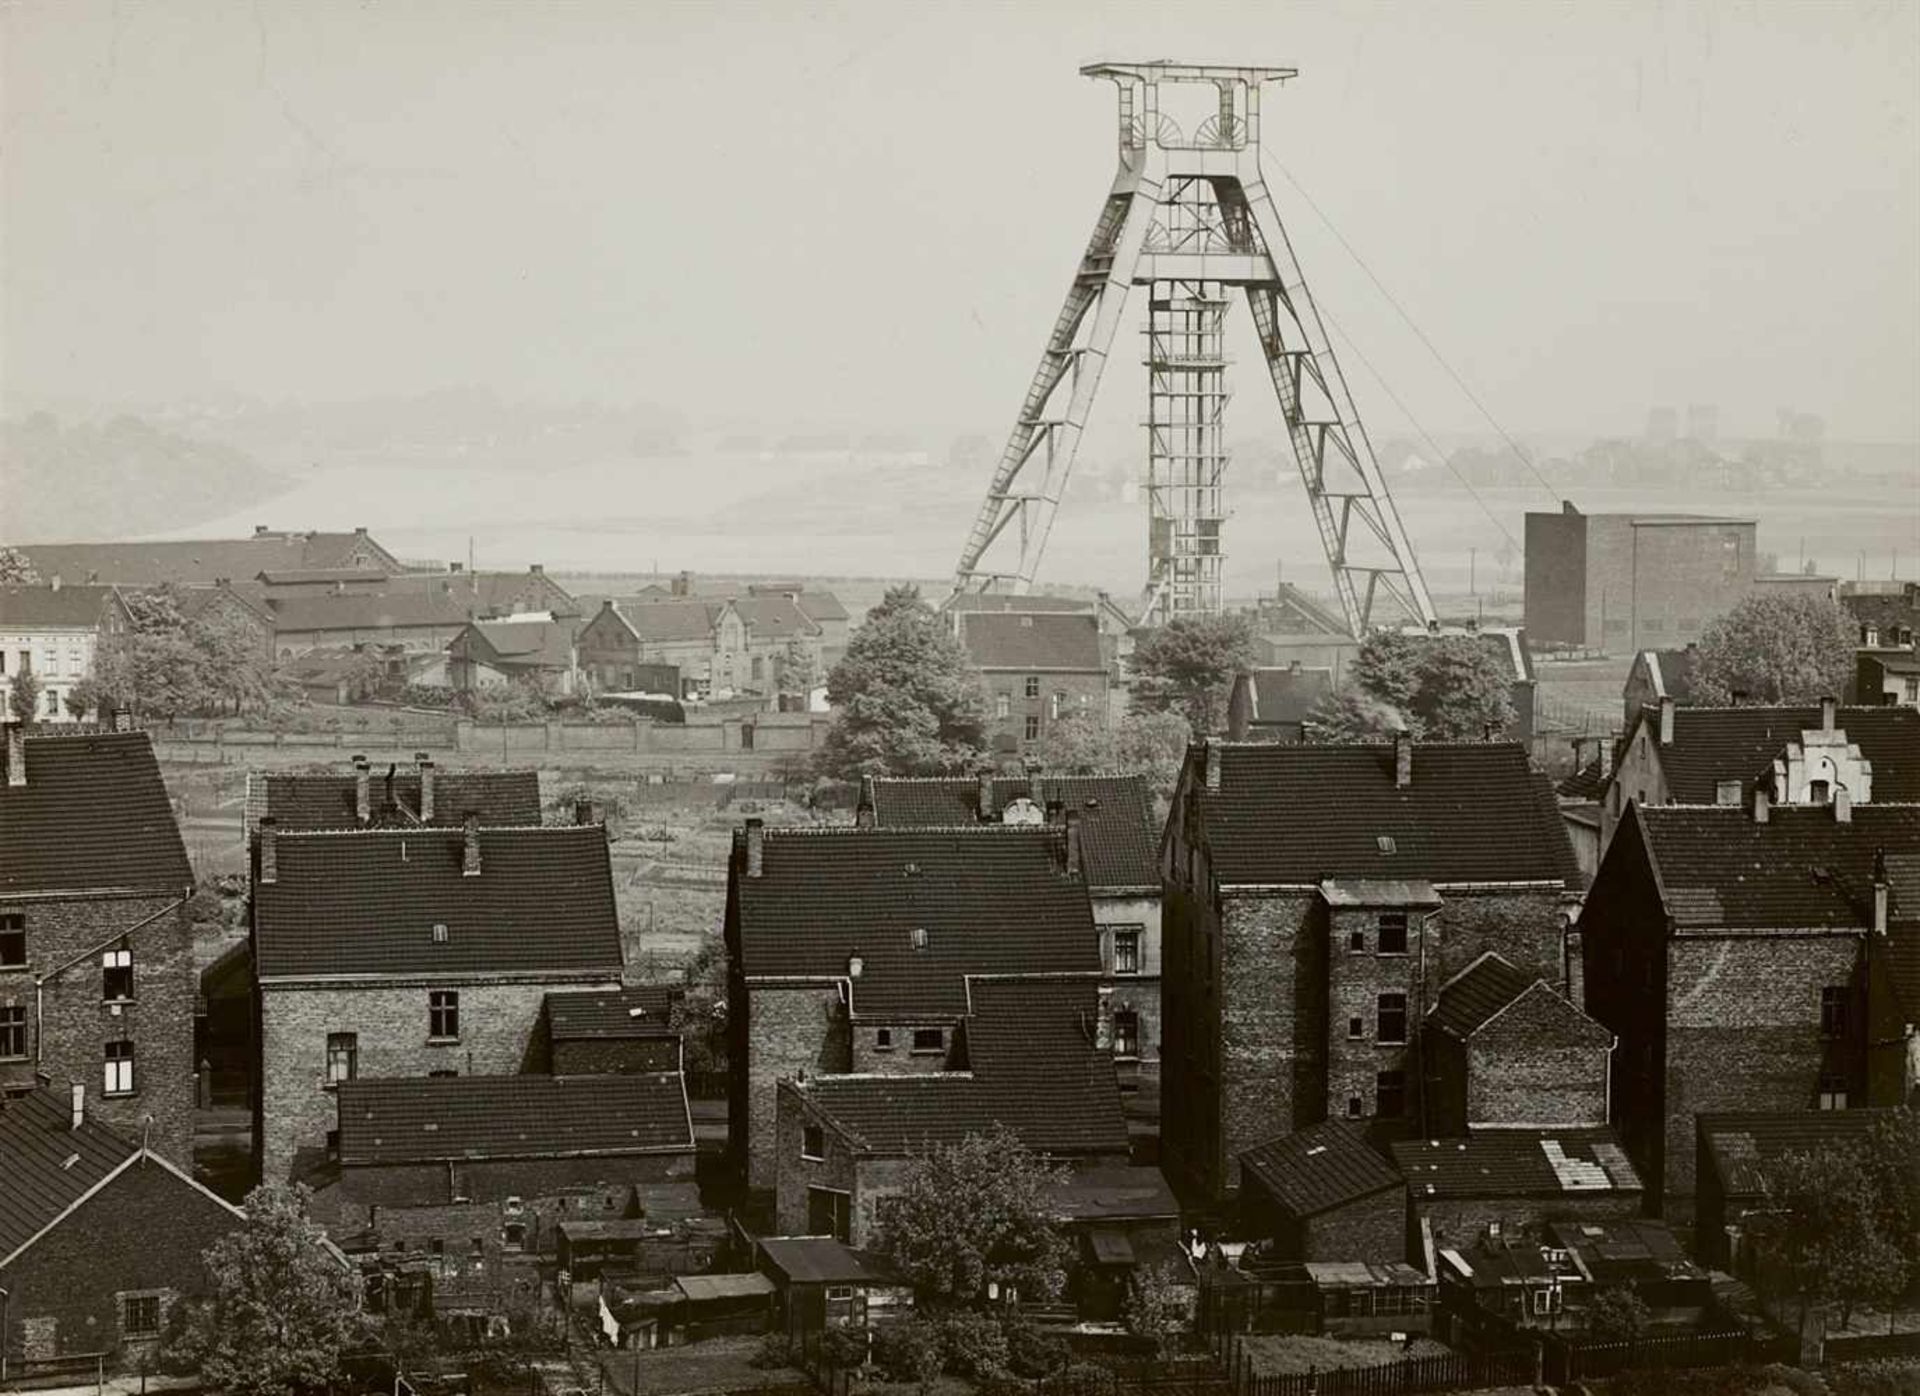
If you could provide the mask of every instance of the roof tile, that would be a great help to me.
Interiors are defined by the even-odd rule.
[[[1055,800],[1078,814],[1089,883],[1095,891],[1110,887],[1158,887],[1159,879],[1151,820],[1151,801],[1144,775],[1095,775],[997,778],[993,781],[991,822],[998,819],[1015,799],[1029,799],[1043,808]],[[979,820],[979,779],[900,778],[875,780],[873,788],[876,821],[881,827],[928,828],[961,826]]]
[[[532,1075],[363,1079],[341,1083],[338,1094],[339,1156],[343,1167],[446,1160],[604,1156],[693,1151],[695,1146],[683,1079],[677,1072],[556,1077]]]
[[[0,892],[27,893],[112,888],[180,892],[192,882],[192,873],[148,734],[142,731],[64,735],[57,728],[29,731],[23,743],[27,779],[25,785],[0,784]]]
[[[1331,1120],[1268,1141],[1240,1154],[1242,1165],[1278,1203],[1298,1218],[1308,1217],[1391,1188],[1397,1190],[1404,1185],[1398,1170],[1366,1142],[1360,1129],[1341,1120]]]

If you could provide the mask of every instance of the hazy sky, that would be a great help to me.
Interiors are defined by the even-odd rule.
[[[1024,4],[84,3],[5,5],[1,385],[10,397],[332,399],[471,385],[536,399],[603,398],[882,428],[969,422],[998,435],[1014,409],[1113,169],[1113,89],[1077,77],[1081,62],[1161,57],[1294,65],[1302,76],[1268,95],[1265,137],[1278,157],[1500,417],[1515,429],[1636,430],[1651,403],[1717,402],[1727,433],[1770,432],[1780,406],[1823,414],[1834,437],[1920,439],[1920,6],[1913,3],[1482,3]],[[1432,430],[1480,427],[1479,419],[1284,178],[1275,190],[1315,291]],[[1364,407],[1395,421],[1367,374],[1349,368]]]

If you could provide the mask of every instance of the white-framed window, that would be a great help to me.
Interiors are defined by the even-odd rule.
[[[133,1000],[134,995],[133,964],[130,949],[123,947],[102,951],[102,998],[109,1002]]]
[[[1010,717],[1011,695],[1005,692],[1000,692],[995,695],[995,718],[1003,720]]]
[[[1563,1291],[1558,1285],[1533,1289],[1531,1296],[1532,1313],[1537,1316],[1545,1316],[1563,1311]]]
[[[1136,1011],[1128,1009],[1114,1011],[1112,1046],[1113,1054],[1119,1058],[1136,1058],[1140,1055],[1139,1019]]]
[[[105,1043],[103,1078],[104,1093],[109,1096],[132,1095],[135,1091],[135,1055],[133,1042],[126,1038]]]
[[[1024,690],[1025,697],[1029,700],[1037,700],[1040,696],[1040,681],[1038,676],[1026,676]]]
[[[1117,975],[1130,975],[1140,973],[1139,953],[1142,928],[1138,926],[1116,926],[1113,932],[1113,973]]]
[[[326,1082],[329,1087],[357,1079],[357,1034],[349,1032],[328,1034],[326,1042]]]

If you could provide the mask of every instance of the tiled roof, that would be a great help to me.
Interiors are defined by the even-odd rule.
[[[1870,624],[1883,628],[1889,625],[1903,625],[1920,629],[1920,593],[1910,584],[1900,592],[1844,592],[1839,599],[1857,622],[1863,625]]]
[[[877,1020],[956,1019],[965,1011],[965,974],[1100,970],[1101,962],[1086,881],[1066,875],[1064,831],[992,825],[946,830],[841,828],[764,831],[762,876],[745,875],[745,831],[736,832],[733,869],[738,897],[741,969],[749,977],[838,977],[847,974],[849,954],[859,951],[864,969],[852,992],[855,1015]],[[916,946],[915,928],[925,930],[924,945]]]
[[[1495,952],[1488,951],[1443,986],[1429,1019],[1460,1037],[1469,1036],[1527,991],[1538,979],[1519,970]]]
[[[210,585],[222,579],[252,579],[265,570],[327,568],[347,563],[356,542],[355,533],[271,533],[244,539],[109,543],[30,544],[19,547],[43,580],[58,574],[67,583]],[[385,551],[366,539],[378,554]]]
[[[1819,705],[1794,706],[1676,707],[1673,742],[1655,748],[1670,794],[1677,804],[1713,804],[1718,781],[1741,780],[1743,801],[1750,799],[1755,781],[1770,771],[1772,762],[1790,742],[1800,741],[1803,732],[1822,727]],[[1835,724],[1872,764],[1873,799],[1877,802],[1920,802],[1920,709],[1888,707],[1839,707]],[[1659,717],[1657,708],[1643,707],[1639,721],[1648,723],[1657,737]]]
[[[1256,726],[1273,724],[1298,723],[1305,720],[1317,703],[1333,691],[1332,674],[1330,668],[1257,667],[1246,674],[1253,703],[1249,721]]]
[[[356,777],[348,773],[279,774],[254,770],[248,773],[246,816],[249,833],[257,828],[260,817],[272,815],[283,833],[322,829],[343,829],[356,827]],[[487,771],[434,770],[435,806],[431,824],[458,827],[468,811],[478,813],[483,827],[536,826],[543,820],[537,771]],[[414,815],[419,813],[421,783],[418,768],[394,771],[391,799],[384,767],[370,775],[370,805],[374,824],[413,825],[414,819],[395,804]]]
[[[1650,650],[1641,652],[1640,661],[1646,668],[1656,696],[1670,697],[1678,704],[1691,704],[1694,671],[1698,658],[1697,645],[1678,649]]]
[[[49,585],[0,585],[0,628],[13,627],[88,629],[96,627],[103,617],[113,593],[110,586],[64,585],[57,589]]]
[[[856,1250],[830,1237],[764,1237],[759,1240],[758,1247],[767,1260],[789,1283],[810,1284],[896,1284],[902,1282],[883,1259]]]
[[[1787,1153],[1810,1153],[1822,1149],[1849,1149],[1863,1145],[1881,1111],[1858,1109],[1835,1111],[1702,1113],[1696,1116],[1698,1136],[1726,1195],[1755,1195],[1766,1191],[1766,1167],[1775,1159]]]
[[[1004,613],[970,612],[961,614],[961,641],[973,664],[980,669],[1015,670],[1035,672],[1105,672],[1097,620],[1091,612],[1055,613]]]
[[[1611,781],[1611,773],[1602,757],[1596,756],[1593,760],[1564,779],[1555,788],[1556,795],[1567,799],[1587,801],[1598,801],[1603,797]]]
[[[580,627],[578,620],[503,620],[474,622],[471,627],[501,660],[565,670],[572,666],[575,637]]]
[[[940,604],[939,610],[949,613],[1094,613],[1098,603],[1090,599],[1032,593],[1027,594],[958,592]]]
[[[850,614],[843,603],[831,592],[803,589],[795,596],[795,601],[801,611],[814,623],[850,620]]]
[[[1296,1217],[1308,1217],[1403,1184],[1398,1171],[1366,1142],[1359,1129],[1341,1120],[1330,1120],[1268,1141],[1240,1154],[1243,1169],[1254,1177],[1276,1201]]]
[[[1870,924],[1874,856],[1883,849],[1892,857],[1920,850],[1920,806],[1875,803],[1853,805],[1849,822],[1840,822],[1830,806],[1774,807],[1765,823],[1756,823],[1750,811],[1736,806],[1633,806],[1633,814],[1649,847],[1668,911],[1679,927],[1860,927]],[[1895,918],[1920,918],[1920,898],[1895,884],[1891,901]]]
[[[1396,789],[1392,745],[1308,745],[1220,743],[1221,781],[1218,791],[1204,789],[1205,748],[1192,752],[1186,778],[1193,783],[1221,883],[1309,884],[1328,879],[1417,879],[1440,884],[1483,881],[1564,881],[1578,874],[1548,780],[1530,770],[1524,748],[1512,743],[1415,744],[1411,786]]]
[[[670,1033],[671,1006],[679,991],[676,985],[637,985],[614,991],[555,992],[544,996],[551,1039],[556,1041],[584,1039],[621,1039]]]
[[[58,729],[38,729],[24,738],[25,785],[0,782],[0,892],[21,893],[113,888],[180,893],[192,883],[192,873],[149,737],[142,731],[59,736]]]
[[[1121,1164],[1090,1164],[1074,1169],[1064,1182],[1048,1191],[1048,1208],[1056,1217],[1072,1222],[1178,1217],[1179,1205],[1160,1168],[1149,1165]]]
[[[493,828],[480,830],[481,873],[463,875],[463,831],[431,829],[291,833],[276,835],[277,879],[269,884],[256,876],[253,887],[254,931],[261,978],[343,975],[424,975],[592,973],[618,978],[622,958],[605,831],[596,825],[543,828]],[[444,939],[436,938],[435,925],[447,927]]]
[[[1014,1131],[1028,1148],[1049,1154],[1127,1154],[1129,1145],[1112,1058],[1091,1045],[1097,996],[1090,980],[975,980],[972,987],[973,1012],[964,1025],[968,1071],[905,1075],[821,1076],[796,1087],[859,1148],[881,1155],[900,1155],[985,1132],[998,1122]]]
[[[137,1151],[137,1147],[89,1116],[78,1131],[70,1128],[70,1106],[65,1098],[43,1089],[0,1102],[0,1176],[7,1184],[0,1188],[0,1261],[9,1256]]]
[[[614,597],[616,612],[640,640],[648,642],[703,641],[711,637],[718,607],[703,600],[682,598],[654,600],[643,597]]]
[[[1088,878],[1091,888],[1158,886],[1159,876],[1151,824],[1151,800],[1144,775],[997,777],[992,784],[993,820],[999,819],[1013,800],[1027,798],[1042,808],[1056,800],[1077,813]],[[914,828],[953,827],[979,819],[980,787],[979,779],[901,778],[876,780],[873,785],[876,822],[883,827]]]
[[[1415,1201],[1425,1197],[1517,1197],[1638,1193],[1643,1186],[1610,1127],[1497,1131],[1466,1138],[1396,1141],[1390,1147]]]
[[[370,630],[430,626],[459,626],[485,613],[486,606],[464,595],[409,591],[398,593],[345,594],[289,597],[273,601],[276,629],[281,633],[319,631]]]
[[[339,1158],[343,1167],[444,1160],[603,1156],[692,1151],[695,1146],[683,1079],[678,1073],[548,1077],[535,1075],[365,1079],[343,1082],[338,1089]]]

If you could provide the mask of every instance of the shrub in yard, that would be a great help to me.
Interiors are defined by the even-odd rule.
[[[832,1327],[822,1331],[819,1349],[821,1360],[835,1370],[851,1369],[863,1365],[867,1359],[870,1343],[870,1334],[867,1328]]]
[[[1920,1362],[1877,1362],[1828,1368],[1825,1374],[1827,1384],[1834,1396],[1920,1396]]]
[[[940,1330],[930,1321],[915,1318],[889,1323],[875,1330],[874,1358],[882,1373],[891,1381],[917,1384],[924,1388],[939,1374],[946,1358]]]
[[[757,1368],[778,1368],[792,1365],[792,1355],[787,1335],[779,1332],[771,1332],[764,1335],[750,1363]]]
[[[1007,1345],[1009,1370],[1018,1377],[1043,1378],[1051,1376],[1067,1366],[1072,1354],[1064,1339],[1045,1333],[1029,1321],[1016,1318],[1002,1325]]]
[[[1603,1289],[1586,1306],[1586,1319],[1589,1333],[1596,1340],[1610,1342],[1635,1340],[1644,1335],[1651,1321],[1651,1313],[1645,1302],[1631,1289],[1623,1287]]]
[[[1006,1333],[998,1319],[984,1314],[957,1312],[948,1316],[942,1323],[942,1336],[947,1369],[958,1375],[980,1379],[1006,1374],[1009,1370],[1009,1347]]]
[[[1093,1363],[1074,1363],[1041,1383],[1042,1396],[1115,1396],[1117,1385],[1113,1372],[1107,1368]]]

